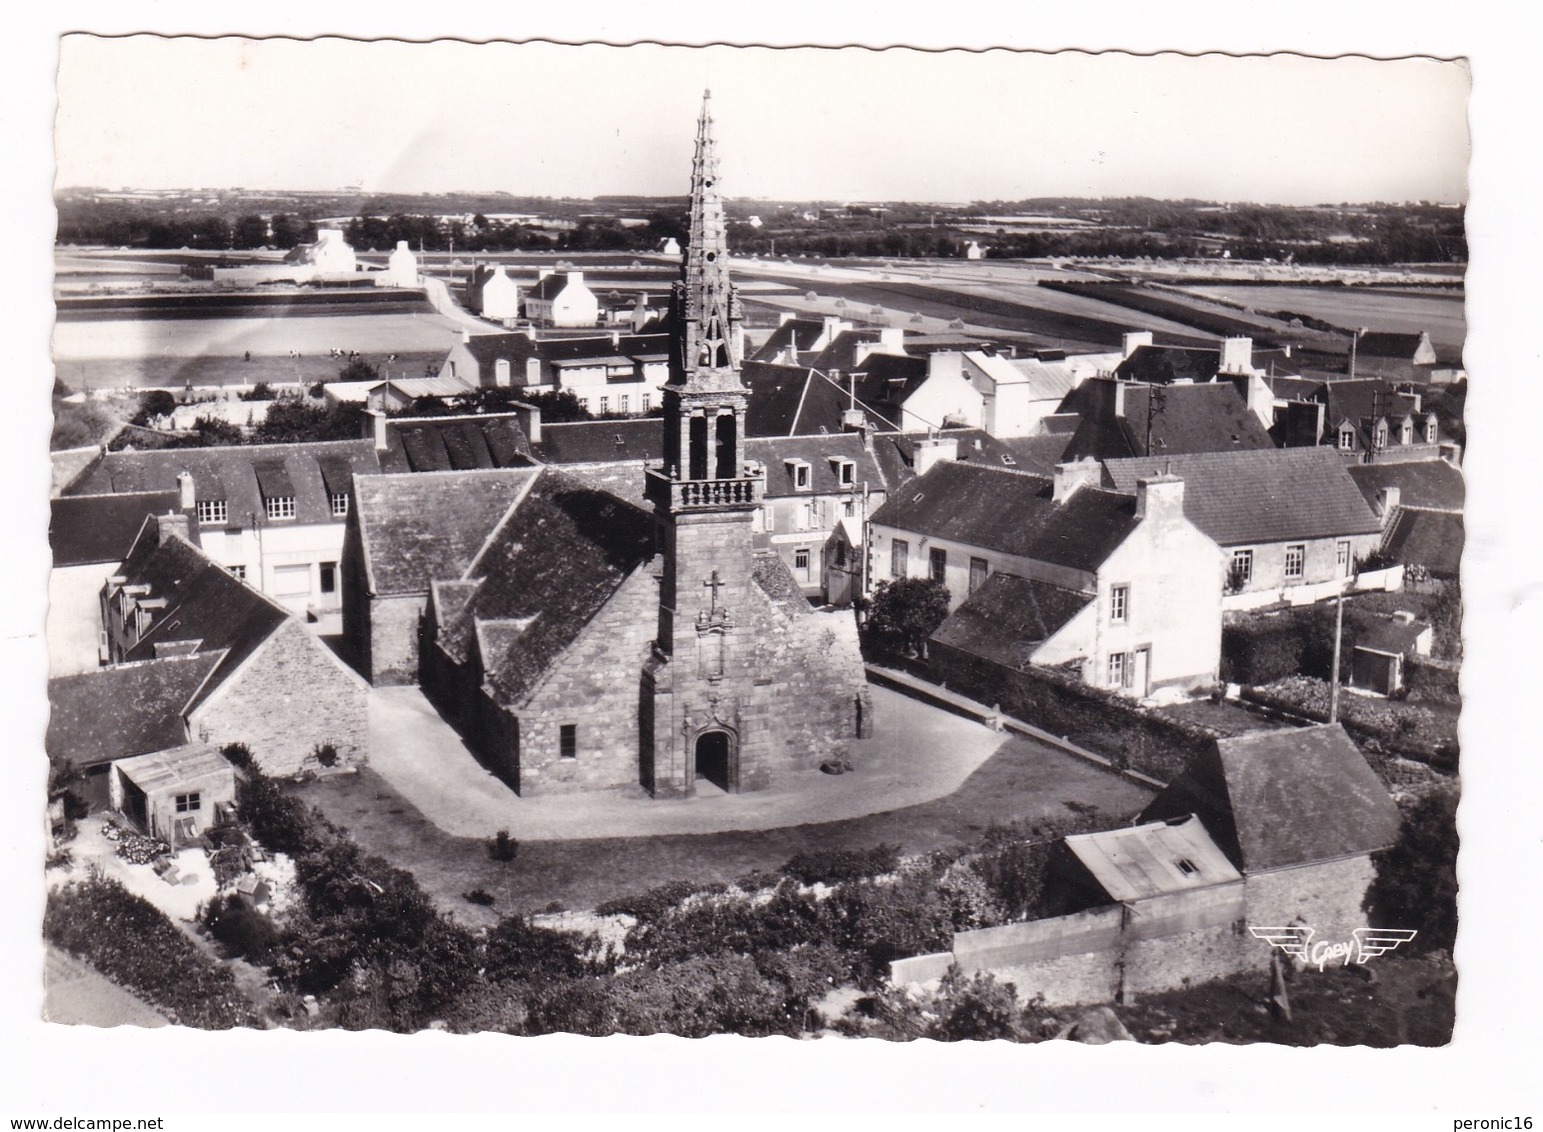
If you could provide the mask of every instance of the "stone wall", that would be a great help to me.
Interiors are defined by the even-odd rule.
[[[1197,755],[1212,748],[1217,734],[1208,729],[1176,720],[1143,708],[1117,695],[1085,685],[1075,678],[1046,668],[1013,669],[933,641],[930,645],[926,677],[980,703],[999,706],[1002,712],[1108,758],[1119,768],[1136,770],[1163,782],[1172,781]]]
[[[426,595],[374,597],[369,602],[368,661],[363,674],[376,686],[410,685],[419,682],[419,651],[422,620],[427,601]]]
[[[368,754],[367,686],[318,639],[292,618],[281,625],[189,718],[189,730],[196,739],[220,746],[236,742],[247,744],[259,769],[274,777],[354,768],[364,764]],[[338,758],[331,769],[320,764],[315,757],[316,747],[329,744],[335,748]]]

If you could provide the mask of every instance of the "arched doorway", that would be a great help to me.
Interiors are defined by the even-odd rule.
[[[734,739],[727,731],[715,729],[703,732],[696,740],[695,751],[695,776],[697,780],[706,780],[726,792],[733,792],[735,783],[734,764]]]

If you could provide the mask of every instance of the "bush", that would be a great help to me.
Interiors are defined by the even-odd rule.
[[[488,843],[489,855],[493,860],[507,863],[516,859],[518,851],[518,840],[510,835],[508,829],[501,829]]]
[[[867,850],[821,849],[798,854],[783,865],[781,871],[805,884],[825,883],[830,884],[893,872],[899,866],[900,846],[891,844],[882,844]]]
[[[600,915],[629,915],[642,922],[657,919],[699,890],[699,886],[689,881],[679,880],[665,883],[641,893],[611,899],[596,906],[595,912]]]
[[[275,394],[270,385],[265,381],[259,381],[250,389],[239,393],[240,400],[247,402],[275,401]]]
[[[481,906],[491,906],[496,902],[496,898],[485,890],[479,887],[464,893],[462,897],[470,903]]]
[[[131,419],[131,423],[143,427],[149,427],[156,418],[170,416],[177,408],[177,401],[173,394],[164,390],[147,390],[141,394],[138,408]]]
[[[1221,680],[1238,684],[1262,684],[1297,675],[1307,675],[1327,679],[1332,671],[1335,612],[1330,604],[1274,613],[1243,615],[1223,625]],[[1342,671],[1348,671],[1348,659],[1354,636],[1352,619],[1346,617],[1342,642]]]
[[[279,938],[279,931],[270,919],[254,907],[241,894],[232,894],[227,897],[216,895],[209,904],[202,921],[213,937],[228,947],[234,956],[247,958],[256,963],[265,964],[271,959]]]
[[[48,893],[43,927],[45,939],[81,958],[136,993],[180,1024],[207,1029],[224,1029],[256,1023],[255,1010],[236,985],[230,970],[207,957],[189,938],[148,901],[129,892],[116,882],[94,875]]]
[[[598,948],[598,941],[591,935],[565,932],[534,925],[525,917],[509,916],[488,932],[482,944],[483,962],[487,978],[495,982],[536,980],[541,981],[577,977],[597,972],[597,965],[585,957]]]
[[[230,743],[221,748],[221,754],[236,767],[243,770],[252,770],[254,766],[253,756],[249,748],[245,743]]]
[[[1458,792],[1455,786],[1443,786],[1415,796],[1400,798],[1401,824],[1396,845],[1374,857],[1376,876],[1366,896],[1366,909],[1375,927],[1415,929],[1419,934],[1408,945],[1414,951],[1453,950],[1457,931],[1457,862],[1459,839],[1456,823]]]
[[[863,628],[863,640],[866,653],[873,658],[894,660],[921,656],[928,640],[948,616],[950,595],[946,586],[927,578],[909,578],[879,583],[872,598],[869,614]]]
[[[328,742],[316,746],[313,750],[313,756],[319,765],[325,768],[332,768],[336,766],[339,757],[336,747]]]

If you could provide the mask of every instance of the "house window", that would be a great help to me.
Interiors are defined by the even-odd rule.
[[[560,757],[564,759],[575,759],[577,754],[577,728],[575,724],[565,724],[560,726]]]
[[[1301,544],[1287,545],[1285,552],[1285,577],[1289,579],[1300,579],[1304,576],[1305,558],[1305,545]]]
[[[799,490],[808,490],[810,483],[809,473],[810,471],[809,466],[804,464],[795,465],[795,487]]]
[[[1194,875],[1199,871],[1196,865],[1188,859],[1184,858],[1179,858],[1174,862],[1179,871],[1186,876]]]
[[[843,501],[843,515],[846,517],[855,517],[855,504],[851,499]]]
[[[349,498],[347,493],[335,493],[330,493],[330,502],[331,514],[335,517],[347,517],[349,508]]]
[[[834,565],[838,568],[845,568],[847,564],[847,546],[845,542],[837,541],[834,547]]]
[[[645,392],[642,396],[642,402],[641,407],[643,412],[646,413],[651,410],[651,394]]]
[[[624,414],[630,413],[630,400],[629,395],[622,394],[619,398],[619,411]]]
[[[932,580],[939,583],[945,582],[947,567],[947,551],[940,548],[932,548],[929,553],[929,573]]]
[[[599,399],[599,410],[602,416],[603,415],[609,412],[609,396],[601,396]]]
[[[985,559],[973,557],[970,560],[968,590],[972,594],[985,583],[989,575],[989,565]]]
[[[909,543],[905,540],[893,539],[891,550],[891,577],[898,580],[907,577],[908,571]]]
[[[200,524],[222,524],[228,521],[228,514],[227,501],[223,499],[211,499],[207,500],[199,500],[196,505],[197,518]]]
[[[1110,618],[1112,624],[1123,624],[1127,622],[1128,615],[1129,585],[1118,585],[1112,587],[1110,593]]]
[[[1337,571],[1340,577],[1346,577],[1350,575],[1352,562],[1351,549],[1351,543],[1347,540],[1339,540],[1336,545],[1336,563]]]
[[[1426,420],[1424,432],[1425,438],[1425,442],[1429,444],[1434,444],[1437,440],[1438,421],[1434,415],[1429,415]]]
[[[1413,421],[1407,419],[1401,423],[1400,436],[1400,444],[1405,445],[1410,445],[1413,441]]]
[[[1385,447],[1387,443],[1387,427],[1385,423],[1380,423],[1375,427],[1373,440],[1374,448],[1379,450]]]
[[[247,567],[244,565],[233,565],[228,568],[230,573],[236,578],[244,581],[247,576]]]
[[[201,807],[201,795],[198,791],[192,793],[176,795],[174,800],[176,813],[187,813],[199,811]]]
[[[1353,428],[1349,427],[1343,427],[1339,433],[1339,449],[1342,451],[1352,451],[1355,446],[1355,433]]]
[[[337,589],[337,562],[321,562],[319,566],[319,574],[320,592],[324,594],[334,594]]]
[[[1107,684],[1111,687],[1128,687],[1130,683],[1131,669],[1128,652],[1111,653],[1108,659],[1108,677]]]
[[[810,561],[810,552],[808,548],[799,548],[794,550],[794,571],[799,581],[805,582],[809,581]]]
[[[295,518],[295,500],[293,496],[275,496],[265,499],[266,513],[268,520],[282,520]]]
[[[1230,570],[1230,578],[1234,586],[1240,587],[1248,584],[1252,581],[1253,549],[1234,550],[1232,556]]]

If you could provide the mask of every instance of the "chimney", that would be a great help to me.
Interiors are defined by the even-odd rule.
[[[154,516],[157,528],[157,545],[163,545],[173,537],[179,537],[190,542],[190,533],[188,517],[180,512]]]
[[[919,477],[940,461],[956,461],[958,456],[958,441],[956,437],[927,436],[914,441],[914,470]]]
[[[611,343],[613,349],[620,349],[620,332],[614,329],[611,333]]]
[[[1386,486],[1378,490],[1377,495],[1376,511],[1384,527],[1389,524],[1394,513],[1400,507],[1401,497],[1401,489],[1396,486]]]
[[[1230,374],[1240,374],[1252,371],[1252,340],[1248,337],[1229,337],[1221,341],[1219,372]]]
[[[541,440],[541,411],[539,406],[518,402],[513,402],[512,407],[516,414],[517,421],[531,444],[539,444]]]
[[[1183,517],[1184,482],[1181,478],[1167,473],[1138,479],[1137,486],[1135,517],[1140,521],[1150,520],[1164,522],[1178,519]]]
[[[1122,350],[1124,358],[1128,358],[1141,346],[1153,344],[1153,335],[1151,331],[1134,331],[1123,333],[1122,338]]]
[[[460,338],[462,345],[468,345],[471,339],[471,335],[468,329],[463,327],[461,331]]]
[[[1085,457],[1079,461],[1056,464],[1053,480],[1052,502],[1063,503],[1082,487],[1098,487],[1101,482],[1102,468],[1100,463],[1091,457]]]
[[[1118,379],[1111,379],[1113,387],[1113,406],[1112,417],[1117,418],[1124,418],[1126,414],[1126,383]]]
[[[928,355],[927,374],[929,380],[935,377],[954,377],[963,378],[963,372],[962,367],[963,355],[957,352],[945,351]]]
[[[794,318],[794,313],[791,311],[783,311],[779,313],[778,326],[781,327]]]
[[[860,342],[855,345],[853,356],[853,364],[859,366],[873,353],[880,349],[883,343],[867,342]]]
[[[193,476],[185,469],[177,475],[177,481],[179,492],[179,507],[185,511],[194,509],[196,505],[196,489]]]
[[[880,345],[885,351],[900,354],[904,354],[904,329],[899,327],[885,327],[880,330]]]
[[[387,418],[385,413],[377,409],[367,408],[364,412],[364,437],[373,440],[376,451],[384,451],[388,448],[387,433]]]
[[[550,267],[543,267],[538,269],[538,274],[537,281],[538,283],[552,275],[554,273],[554,269]]]
[[[842,432],[857,433],[866,441],[867,437],[867,417],[862,409],[853,409],[843,410],[842,421]]]
[[[566,276],[567,285],[572,286],[581,286],[583,283],[583,275],[582,271],[570,271],[565,272]]]

